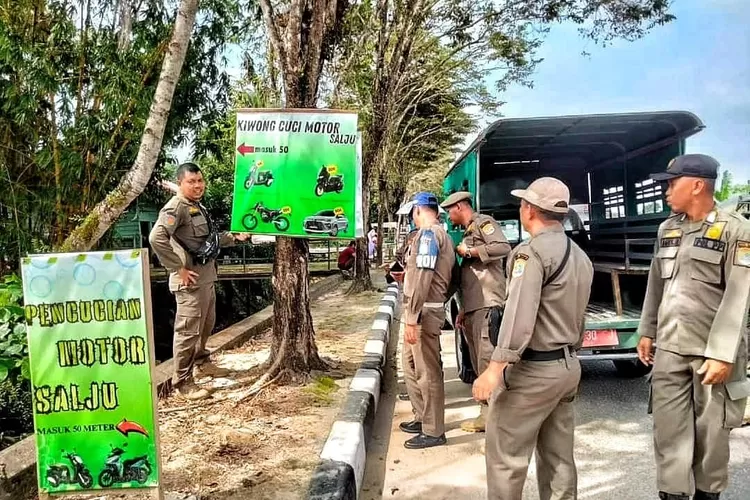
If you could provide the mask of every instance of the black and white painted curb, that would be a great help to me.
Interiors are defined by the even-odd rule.
[[[350,385],[345,403],[337,419],[333,424],[328,438],[320,455],[320,462],[313,476],[308,493],[308,500],[357,500],[361,488],[365,466],[367,444],[371,436],[380,395],[383,370],[386,360],[391,328],[396,315],[399,296],[398,284],[391,284],[381,301],[374,319],[369,336],[364,349],[365,356]]]

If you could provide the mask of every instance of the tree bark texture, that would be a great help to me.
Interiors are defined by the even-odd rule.
[[[117,187],[102,201],[96,205],[92,211],[70,235],[61,247],[61,251],[85,251],[91,248],[120,216],[133,200],[143,192],[152,174],[161,149],[165,128],[171,108],[175,89],[181,73],[194,25],[199,0],[181,0],[177,13],[175,25],[163,65],[137,156],[133,166],[121,180]]]
[[[289,108],[316,108],[319,81],[329,47],[336,39],[335,32],[348,2],[344,0],[292,0],[286,12],[276,12],[270,0],[259,0],[284,87],[285,106]],[[326,367],[318,354],[310,307],[308,262],[309,264],[309,246],[307,240],[282,237],[277,237],[272,281],[274,292],[274,313],[272,346],[267,373],[254,385],[261,386],[285,372],[294,379],[296,374],[306,374],[315,369],[322,369]]]

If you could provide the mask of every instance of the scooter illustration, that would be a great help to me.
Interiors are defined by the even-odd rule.
[[[46,479],[51,486],[56,487],[66,484],[73,484],[77,483],[83,488],[87,489],[93,487],[93,478],[83,462],[80,456],[74,453],[67,453],[63,451],[63,456],[69,460],[72,466],[72,470],[68,465],[59,463],[50,465],[47,470]]]
[[[259,170],[264,164],[262,160],[257,160],[245,179],[244,186],[246,190],[250,190],[255,185],[265,185],[266,187],[270,187],[274,179],[272,172],[270,170],[260,171]]]
[[[141,484],[145,484],[152,470],[148,459],[145,455],[125,460],[121,464],[121,459],[125,452],[122,448],[116,447],[112,450],[106,461],[103,469],[98,478],[99,485],[104,488],[109,488],[115,483],[122,483],[136,481]]]
[[[315,189],[315,195],[321,197],[324,193],[333,192],[340,193],[343,189],[343,175],[332,175],[328,167],[324,165],[319,172]]]
[[[262,202],[258,202],[253,209],[254,213],[249,213],[244,216],[242,220],[243,226],[248,230],[254,230],[258,225],[259,221],[258,217],[255,213],[259,214],[261,221],[266,224],[272,223],[278,231],[284,232],[288,230],[290,226],[290,220],[284,215],[282,210],[272,210],[265,207]]]

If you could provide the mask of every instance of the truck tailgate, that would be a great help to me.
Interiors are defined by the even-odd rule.
[[[637,329],[640,319],[640,309],[630,308],[625,308],[622,315],[617,315],[614,305],[602,302],[591,301],[587,307],[585,318],[585,328],[588,330],[611,329],[624,330],[633,330]]]

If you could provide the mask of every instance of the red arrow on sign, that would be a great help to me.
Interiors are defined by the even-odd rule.
[[[255,146],[246,146],[244,142],[237,148],[237,150],[240,154],[244,156],[247,153],[253,153],[255,148],[253,147]]]
[[[148,437],[148,432],[140,424],[123,419],[118,425],[117,423],[116,429],[122,433],[125,436],[132,432],[141,434]]]

